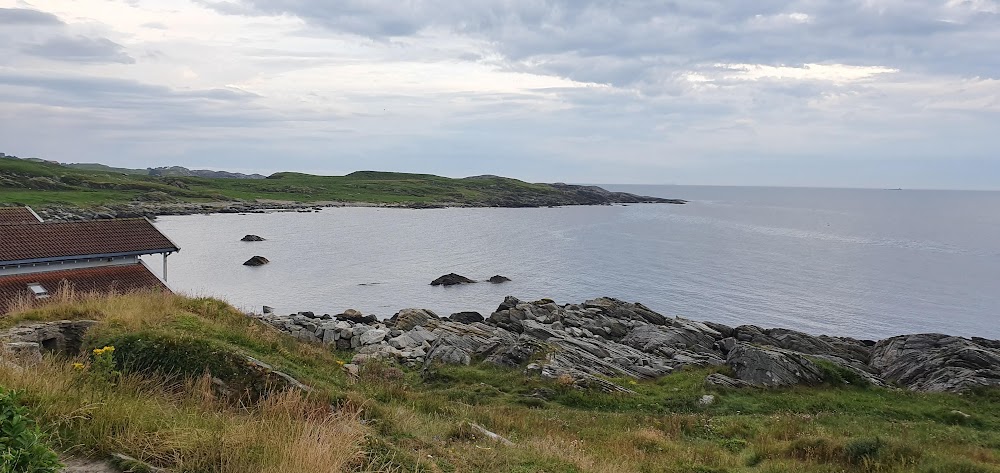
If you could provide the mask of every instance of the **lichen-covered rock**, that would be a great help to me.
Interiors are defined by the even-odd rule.
[[[1000,350],[988,344],[964,338],[937,334],[918,334],[894,337],[878,342],[873,349],[870,365],[881,372],[884,379],[917,391],[934,392],[959,392],[978,387],[1000,387]]]
[[[467,311],[465,312],[460,312],[452,314],[449,318],[451,320],[457,322],[468,324],[471,323],[482,322],[486,319],[478,312]]]
[[[440,318],[432,311],[425,309],[403,309],[396,313],[388,322],[392,326],[403,331],[407,331],[417,326],[421,326],[425,325],[431,320],[436,320]]]
[[[774,347],[762,347],[740,342],[729,352],[726,362],[733,371],[737,378],[757,386],[773,387],[790,386],[800,384],[820,384],[823,380],[823,372],[818,366],[801,353]]]

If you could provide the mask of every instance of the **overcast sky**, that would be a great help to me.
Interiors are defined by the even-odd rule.
[[[95,162],[132,167],[171,165],[263,173],[285,170],[338,174],[364,169],[424,172],[452,176],[500,174],[532,181],[1000,189],[1000,0],[673,0],[460,0],[0,0],[0,152],[71,162]]]

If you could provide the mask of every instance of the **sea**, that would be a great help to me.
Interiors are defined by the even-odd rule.
[[[482,208],[407,209],[358,207],[328,208],[311,213],[222,214],[160,217],[155,224],[182,249],[168,258],[167,284],[178,293],[221,298],[244,310],[260,313],[266,304],[279,313],[308,312],[338,314],[350,308],[385,318],[408,307],[429,309],[442,316],[465,310],[490,314],[509,294],[528,301],[549,297],[559,303],[577,303],[604,296],[640,303],[666,315],[738,325],[790,328],[810,333],[878,339],[901,334],[933,332],[1000,339],[1000,192],[687,186],[603,186],[608,189],[690,201],[687,205],[643,204],[522,209]],[[511,282],[439,287],[428,285],[435,277],[454,272],[482,282],[494,275],[507,276]],[[244,261],[258,254],[271,262],[259,267],[242,266]],[[147,266],[162,277],[161,258],[146,257]],[[265,237],[263,242],[240,242],[246,233]]]

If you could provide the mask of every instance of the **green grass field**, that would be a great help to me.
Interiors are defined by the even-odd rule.
[[[635,395],[605,394],[490,366],[436,366],[426,371],[379,363],[366,365],[355,383],[340,368],[351,355],[300,342],[249,319],[222,302],[168,295],[128,295],[75,302],[66,299],[38,309],[25,308],[0,321],[5,327],[27,320],[95,319],[101,322],[87,334],[86,349],[118,344],[114,355],[122,374],[112,379],[102,375],[90,351],[78,357],[48,357],[31,372],[0,365],[0,387],[22,391],[21,400],[41,427],[45,441],[59,451],[99,457],[117,451],[181,472],[304,472],[363,471],[410,472],[866,472],[979,473],[1000,472],[1000,394],[997,390],[963,394],[922,394],[901,390],[839,385],[770,390],[721,390],[706,388],[703,381],[712,370],[687,370],[652,381],[616,380],[636,391]],[[239,396],[239,403],[212,390],[206,368],[231,386],[239,384],[239,367],[226,364],[233,354],[250,354],[316,388],[312,394],[273,393],[265,399]],[[490,441],[470,426],[475,423],[514,442],[509,446]],[[709,406],[698,402],[705,395],[715,396]]]
[[[82,169],[41,162],[0,158],[0,203],[45,207],[63,205],[89,207],[134,201],[175,202],[196,202],[267,199],[284,201],[315,202],[330,201],[380,203],[448,203],[472,205],[498,205],[507,202],[531,201],[543,205],[572,203],[563,192],[543,184],[533,184],[500,177],[455,179],[429,175],[362,171],[343,176],[319,176],[297,173],[277,173],[266,179],[215,179],[195,177],[157,177],[102,170],[98,168]]]

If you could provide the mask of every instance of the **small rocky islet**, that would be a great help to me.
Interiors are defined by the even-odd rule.
[[[287,315],[267,314],[258,316],[262,321],[303,341],[355,351],[348,372],[371,359],[389,359],[410,366],[427,368],[435,363],[467,365],[476,361],[525,370],[525,374],[572,381],[576,386],[626,393],[631,391],[612,378],[654,379],[686,367],[727,367],[732,376],[716,373],[705,378],[708,385],[731,388],[769,388],[799,385],[817,385],[830,382],[832,376],[840,382],[888,387],[897,386],[920,392],[960,392],[983,387],[1000,387],[1000,341],[935,334],[902,335],[878,341],[821,335],[817,336],[782,328],[765,329],[751,325],[731,326],[662,315],[640,304],[604,297],[577,304],[558,305],[547,299],[527,303],[509,295],[488,318],[476,312],[460,312],[444,318],[427,309],[402,309],[386,321],[352,310],[336,315],[303,312]]]

